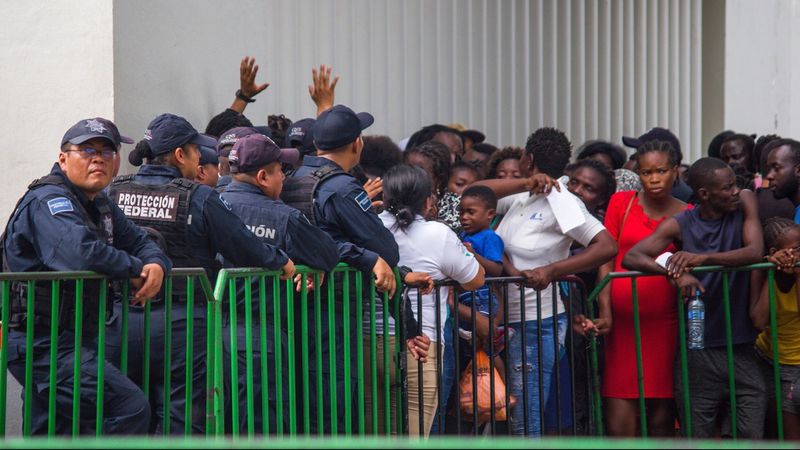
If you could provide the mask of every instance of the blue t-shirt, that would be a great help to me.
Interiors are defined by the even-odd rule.
[[[471,244],[475,252],[481,256],[493,262],[502,263],[502,258],[504,250],[504,244],[501,237],[490,228],[471,234],[462,233],[461,238],[463,242],[467,242]]]
[[[481,256],[493,262],[502,263],[502,258],[504,250],[504,244],[501,237],[496,234],[494,230],[489,228],[470,235],[465,233],[460,234],[463,242],[469,242],[472,246],[474,251]],[[495,315],[498,311],[498,302],[486,284],[485,284],[473,292],[464,292],[459,295],[459,301],[463,304],[471,306],[474,298],[478,312],[488,315]],[[462,323],[462,328],[469,328],[469,327]]]

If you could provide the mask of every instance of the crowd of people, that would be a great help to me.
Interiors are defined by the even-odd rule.
[[[773,435],[766,417],[774,406],[768,277],[761,271],[690,273],[695,267],[713,265],[737,267],[767,260],[775,264],[778,350],[786,437],[800,439],[800,403],[793,393],[800,374],[800,322],[795,264],[800,256],[800,142],[773,135],[757,137],[725,130],[713,139],[704,158],[685,163],[679,138],[660,126],[623,141],[630,154],[614,143],[593,139],[575,150],[564,132],[547,126],[531,132],[524,146],[494,147],[482,132],[457,124],[425,126],[397,144],[387,136],[364,135],[375,119],[334,102],[337,79],[325,65],[313,70],[309,94],[317,109],[317,116],[293,121],[282,115],[269,116],[266,126],[255,126],[243,112],[268,85],[256,83],[258,68],[253,58],[241,60],[240,86],[230,107],[209,120],[203,134],[178,114],[158,114],[127,156],[137,173],[118,176],[123,145],[135,143],[102,117],[81,120],[65,132],[51,173],[33,182],[13,210],[2,239],[3,272],[92,270],[131,284],[128,332],[122,332],[120,295],[107,308],[108,351],[99,355],[95,344],[102,281],[87,281],[84,288],[80,399],[87,406],[96,401],[97,367],[104,366],[104,434],[203,432],[206,406],[206,303],[198,301],[187,311],[187,284],[176,279],[172,285],[173,303],[164,302],[164,279],[174,267],[203,267],[212,281],[222,267],[258,267],[276,271],[301,287],[295,264],[329,273],[306,289],[324,289],[333,282],[336,302],[310,304],[309,316],[334,317],[333,327],[310,327],[308,365],[312,380],[318,372],[336,379],[336,390],[309,401],[312,433],[330,433],[331,419],[344,414],[344,398],[355,399],[356,370],[330,372],[315,361],[335,361],[335,367],[357,367],[356,352],[345,352],[345,342],[357,342],[356,324],[378,328],[378,380],[391,373],[393,389],[406,388],[410,435],[445,433],[438,419],[460,404],[452,399],[453,384],[472,352],[454,350],[454,335],[489,352],[516,403],[507,405],[510,433],[537,437],[545,433],[541,407],[549,398],[568,331],[603,341],[602,392],[608,434],[629,437],[638,434],[639,394],[632,282],[626,278],[614,279],[598,294],[596,317],[571,309],[554,283],[575,274],[591,289],[612,272],[635,270],[660,274],[637,279],[644,394],[649,435],[670,436],[686,432],[682,391],[690,390],[692,434],[698,438],[732,434],[755,439]],[[36,287],[31,313],[26,283],[13,287],[7,345],[9,372],[22,383],[32,363],[31,428],[34,433],[47,433],[49,346],[58,345],[56,431],[68,432],[71,408],[74,341],[75,283],[63,282],[54,293],[50,284]],[[240,285],[230,319],[223,322],[224,361],[239,360],[238,380],[227,374],[227,397],[247,398],[245,360],[273,359],[273,342],[266,346],[244,332],[246,302],[260,297],[256,279],[251,286]],[[688,351],[689,385],[683,386],[678,362],[678,295],[688,299],[700,293],[706,304],[704,348]],[[330,274],[341,261],[373,280],[379,295],[406,288],[401,307],[385,321],[378,298],[342,292],[348,273]],[[379,424],[367,413],[366,433],[386,429],[384,385],[365,389],[367,410],[378,409]],[[396,360],[384,368],[383,348],[394,348],[402,338],[407,380],[394,379]],[[261,388],[274,400],[275,383],[255,383],[256,412],[269,410],[270,429],[276,429],[275,404],[261,405]],[[735,414],[731,414],[726,347],[728,328],[733,347],[736,397]],[[341,308],[344,302],[378,303],[375,318],[356,317],[356,308]],[[487,279],[515,276],[523,288],[499,291]],[[163,373],[186,374],[191,363],[191,377],[165,391]],[[95,423],[86,406],[80,430],[89,433]],[[129,348],[127,371],[119,371],[120,348]],[[58,342],[51,342],[51,317],[58,314]],[[146,365],[141,351],[146,337],[154,343]],[[144,393],[145,370],[153,373],[149,398]],[[192,330],[192,361],[187,362],[187,330]],[[144,327],[145,302],[150,302],[151,328]],[[266,316],[269,340],[276,335],[269,310]],[[166,356],[163,343],[169,327],[172,342]],[[191,400],[190,424],[185,423],[186,399]],[[229,427],[247,427],[243,414]],[[722,296],[729,292],[729,323]],[[171,429],[161,429],[166,409]],[[33,331],[33,348],[26,348],[26,337]],[[256,430],[268,418],[256,414]],[[62,300],[53,310],[52,293]]]

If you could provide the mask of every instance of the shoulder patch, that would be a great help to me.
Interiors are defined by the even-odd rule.
[[[70,212],[74,211],[73,206],[71,202],[68,198],[64,197],[58,197],[48,201],[47,203],[51,216],[63,212]]]
[[[365,211],[369,210],[372,204],[372,203],[367,194],[367,193],[362,191],[362,192],[355,197],[356,202],[363,211]]]

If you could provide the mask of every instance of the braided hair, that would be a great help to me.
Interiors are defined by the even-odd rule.
[[[777,243],[783,235],[784,235],[796,225],[793,221],[784,217],[770,217],[764,225],[763,233],[766,249],[777,248]]]
[[[671,166],[676,166],[679,162],[679,157],[678,153],[668,141],[653,140],[644,142],[637,148],[636,153],[637,162],[643,155],[652,152],[661,152],[667,155]]]
[[[410,156],[414,154],[418,154],[430,160],[432,164],[433,172],[432,174],[433,180],[436,184],[434,187],[437,194],[441,194],[445,192],[450,176],[451,169],[450,152],[447,146],[435,141],[429,141],[416,146],[412,147],[405,151],[404,156],[404,161],[407,162]]]

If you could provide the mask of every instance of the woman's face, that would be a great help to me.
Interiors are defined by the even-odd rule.
[[[515,179],[522,178],[521,165],[522,160],[510,158],[502,161],[498,164],[495,170],[497,179]]]
[[[594,169],[587,167],[581,167],[573,172],[570,176],[567,187],[569,191],[581,199],[584,203],[589,211],[594,213],[603,201],[603,195],[606,189],[604,177]]]
[[[665,196],[671,196],[672,187],[678,174],[676,166],[670,162],[668,153],[660,151],[651,151],[639,156],[638,161],[638,171],[643,188],[646,195],[658,198]]]

